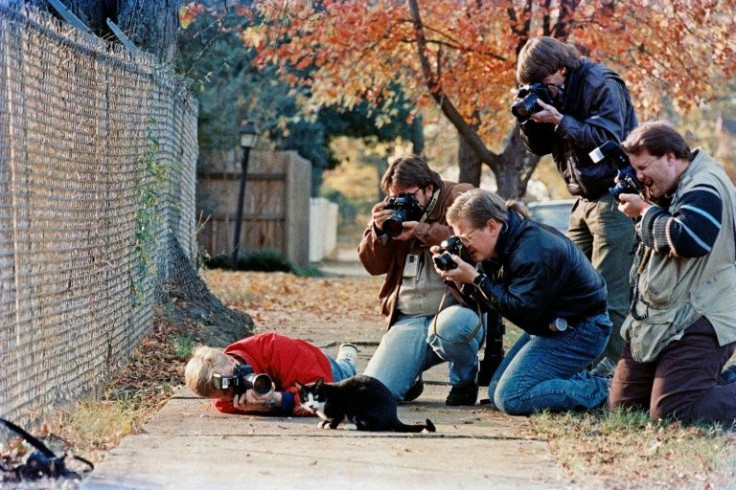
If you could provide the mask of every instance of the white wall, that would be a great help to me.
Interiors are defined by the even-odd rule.
[[[338,210],[338,205],[325,198],[310,198],[309,243],[309,262],[318,262],[332,254],[336,248],[337,238]]]

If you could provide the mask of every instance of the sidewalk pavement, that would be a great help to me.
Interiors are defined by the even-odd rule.
[[[219,414],[208,401],[195,397],[182,386],[140,433],[126,437],[96,468],[81,485],[82,489],[231,489],[244,488],[271,489],[400,489],[526,488],[567,488],[563,470],[550,456],[546,442],[533,436],[527,418],[507,416],[486,406],[448,407],[443,402],[449,391],[446,365],[439,365],[425,373],[425,391],[417,400],[399,407],[399,418],[406,423],[422,422],[429,417],[437,427],[436,434],[411,434],[360,432],[341,426],[336,430],[318,429],[318,418],[266,417]],[[319,325],[288,326],[283,333],[295,335],[306,333],[303,337],[335,356],[340,342],[349,340],[359,346],[358,371],[362,371],[381,338],[384,326],[357,322],[330,322]],[[329,275],[351,277],[356,265],[337,261]],[[482,387],[479,398],[488,398]]]

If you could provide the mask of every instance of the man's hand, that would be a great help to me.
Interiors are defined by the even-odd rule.
[[[393,240],[406,241],[414,237],[415,230],[419,222],[415,221],[406,221],[402,223],[403,231],[398,235],[392,238]]]
[[[538,123],[549,123],[554,125],[558,125],[562,121],[563,116],[555,107],[540,100],[537,100],[537,104],[544,109],[535,113],[530,116],[530,119]]]
[[[270,411],[275,407],[281,405],[281,393],[275,390],[275,387],[272,383],[272,390],[268,393],[262,395],[257,393],[251,389],[246,390],[246,392],[233,398],[232,403],[235,408],[247,412],[266,412]]]
[[[474,266],[464,261],[458,255],[451,254],[450,257],[459,266],[444,272],[435,265],[435,269],[440,276],[445,280],[454,282],[458,288],[464,283],[472,283],[475,278],[479,273]],[[439,250],[439,246],[434,246],[430,248],[430,252],[435,256]]]
[[[639,218],[650,205],[637,194],[624,193],[619,196],[618,210],[631,218]]]
[[[386,204],[388,200],[383,200],[385,201],[380,202],[373,206],[371,213],[372,217],[372,221],[375,227],[380,230],[383,230],[383,224],[386,219],[391,216],[393,210],[389,209],[385,209]]]

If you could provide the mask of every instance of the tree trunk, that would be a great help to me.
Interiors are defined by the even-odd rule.
[[[182,0],[59,0],[65,6],[99,37],[110,40],[117,39],[105,22],[108,18],[118,26],[137,48],[153,54],[161,61],[172,63],[176,54],[176,46],[179,24],[178,11]],[[50,6],[46,0],[28,0],[29,3],[57,15],[55,9]]]
[[[459,182],[471,184],[477,188],[480,184],[480,179],[482,167],[482,162],[475,151],[470,147],[464,139],[460,136],[459,141],[458,157],[460,173],[459,174]]]
[[[526,192],[527,185],[541,157],[528,153],[521,138],[519,127],[516,124],[506,139],[506,144],[502,153],[497,160],[491,163],[491,168],[497,181],[497,193],[506,199],[523,197]]]

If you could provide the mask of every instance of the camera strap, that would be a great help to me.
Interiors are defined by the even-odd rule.
[[[434,190],[432,197],[425,210],[419,222],[423,222],[427,221],[430,215],[433,211],[437,204],[440,196],[441,189],[437,188],[439,189]]]
[[[433,334],[443,341],[451,344],[458,345],[463,345],[469,343],[477,334],[481,327],[483,322],[480,305],[476,304],[478,318],[478,322],[475,327],[473,331],[464,339],[457,342],[446,339],[439,335],[437,329],[437,318],[445,303],[447,295],[447,290],[446,290],[441,301],[436,315],[434,316],[432,328]]]

